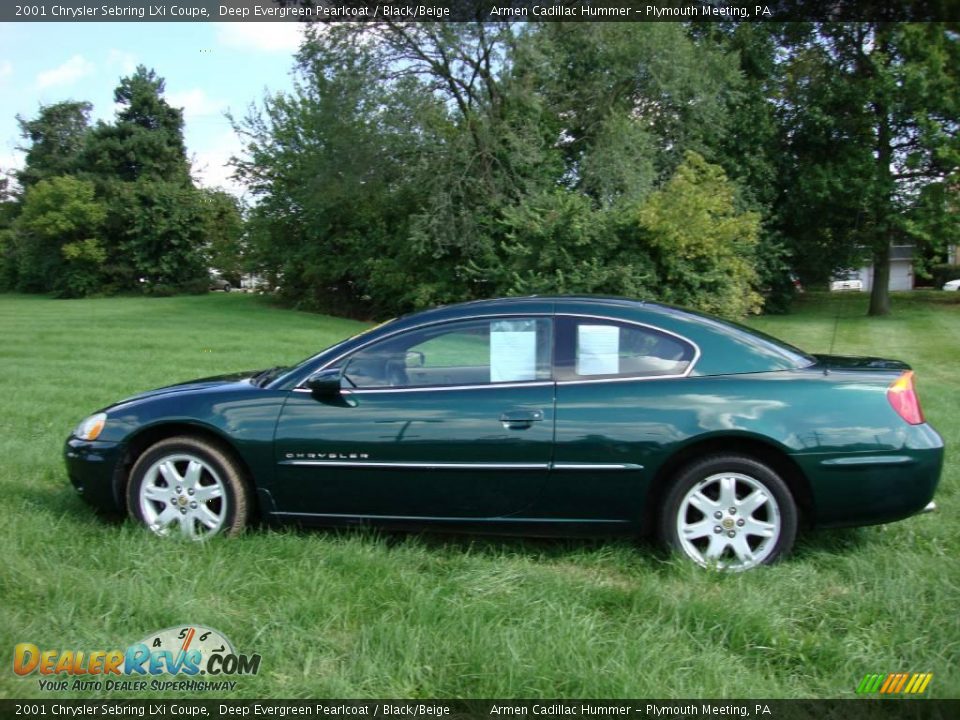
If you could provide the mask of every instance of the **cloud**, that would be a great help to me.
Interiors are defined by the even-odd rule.
[[[8,60],[3,60],[5,61],[0,61],[0,82],[13,75],[13,66],[12,62]]]
[[[294,22],[231,22],[227,23],[217,23],[217,39],[220,44],[241,49],[291,53],[297,51],[303,38],[302,23]]]
[[[0,153],[0,173],[7,172],[5,171],[22,169],[24,165],[24,154],[18,150],[14,152]]]
[[[136,70],[137,62],[137,57],[132,53],[116,49],[112,49],[108,51],[107,60],[107,66],[113,69],[118,69],[125,75],[130,75]]]
[[[169,105],[176,108],[182,108],[186,119],[218,114],[225,110],[225,104],[208,97],[203,89],[196,88],[179,92],[165,92],[165,98]]]
[[[37,76],[37,84],[40,89],[56,85],[72,83],[83,77],[93,73],[95,66],[82,55],[75,55],[58,67],[53,69],[42,72]]]
[[[210,149],[195,153],[192,159],[192,174],[200,186],[211,188],[220,188],[238,197],[242,196],[245,191],[245,187],[230,177],[234,171],[233,167],[227,165],[231,156],[239,155],[242,148],[239,138],[232,134],[224,136],[220,143]]]

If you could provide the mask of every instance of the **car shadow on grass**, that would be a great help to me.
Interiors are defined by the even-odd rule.
[[[550,537],[537,537],[464,531],[442,531],[434,529],[407,529],[385,528],[363,525],[348,527],[281,526],[261,524],[254,532],[292,534],[306,538],[323,537],[338,540],[362,539],[381,546],[388,551],[426,550],[439,556],[467,556],[489,560],[507,559],[552,564],[562,564],[571,561],[590,564],[609,563],[620,565],[625,558],[632,569],[641,572],[666,571],[679,559],[650,538],[642,536]]]
[[[254,522],[246,531],[247,535],[266,537],[273,533],[289,534],[311,538],[324,537],[337,540],[363,538],[382,545],[388,550],[421,547],[443,553],[470,555],[493,559],[509,556],[535,561],[561,562],[575,557],[581,559],[593,557],[600,559],[613,555],[622,556],[632,554],[631,560],[648,572],[669,572],[680,562],[684,561],[650,536],[535,537],[464,530],[410,529],[381,528],[363,524],[345,527],[304,526],[295,524],[283,525],[261,519]],[[79,496],[66,489],[33,487],[20,489],[24,507],[42,508],[83,524],[100,523],[105,529],[137,524],[126,514],[91,509]],[[871,541],[863,527],[802,532],[789,558],[800,561],[812,559],[820,555],[841,556],[867,547]]]
[[[790,556],[799,559],[807,559],[823,553],[834,555],[848,554],[868,546],[869,540],[865,528],[861,527],[821,530],[802,533],[798,536],[795,546]]]

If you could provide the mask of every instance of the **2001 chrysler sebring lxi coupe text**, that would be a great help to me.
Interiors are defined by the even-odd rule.
[[[516,534],[607,534],[656,530],[669,545],[699,563],[737,571],[773,561],[790,549],[799,526],[863,525],[902,519],[929,507],[944,461],[941,437],[924,421],[908,365],[892,360],[811,355],[764,335],[708,316],[648,302],[598,297],[532,297],[465,303],[399,318],[336,345],[294,367],[204,379],[143,393],[83,420],[65,444],[69,477],[83,496],[99,507],[129,512],[157,533],[199,537],[240,531],[254,517],[308,524],[369,523],[491,530]]]

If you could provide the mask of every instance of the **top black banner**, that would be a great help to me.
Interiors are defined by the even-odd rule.
[[[853,22],[960,21],[960,0],[758,0],[554,0],[396,0],[390,3],[371,0],[178,0],[174,2],[159,0],[27,0],[23,3],[0,3],[0,21],[5,22],[296,22],[471,21],[494,22],[554,21],[680,22],[821,22],[838,21]]]

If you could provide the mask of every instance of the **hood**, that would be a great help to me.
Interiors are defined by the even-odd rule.
[[[173,393],[207,389],[232,384],[246,380],[258,374],[261,370],[247,371],[227,374],[192,380],[147,391],[126,398],[114,405],[121,405],[131,402]]]

